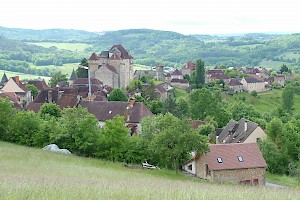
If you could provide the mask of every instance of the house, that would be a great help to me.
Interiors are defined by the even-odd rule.
[[[31,91],[27,88],[25,87],[25,83],[24,85],[19,79],[19,76],[14,76],[16,77],[11,77],[8,81],[3,87],[1,90],[3,91],[1,92],[7,93],[5,92],[10,92],[14,93],[19,97],[21,102],[27,102],[27,103],[31,102],[32,98]]]
[[[210,69],[206,71],[205,80],[206,83],[209,83],[214,80],[219,79],[220,79],[220,76],[224,74],[223,70],[221,69]]]
[[[7,92],[5,93],[0,92],[0,98],[5,98],[7,99],[12,103],[14,108],[19,109],[23,109],[23,105],[21,101],[20,103],[20,100],[16,94],[14,93]]]
[[[182,74],[183,76],[187,74],[188,75],[191,77],[196,68],[196,65],[193,63],[189,61],[190,62],[187,62],[185,66],[182,67]]]
[[[168,93],[166,89],[161,85],[156,85],[155,87],[155,91],[157,95],[158,98],[162,101],[166,100],[168,97]]]
[[[130,84],[129,83],[133,78],[133,58],[127,50],[121,45],[113,45],[109,51],[102,51],[98,56],[95,52],[89,57],[88,62],[89,70],[91,78],[95,78],[101,80],[103,83],[103,85],[107,85],[115,88],[119,88],[123,89]]]
[[[172,87],[179,88],[186,90],[188,87],[189,89],[189,81],[186,79],[179,79],[175,78],[177,79],[173,78],[175,79],[171,79],[170,84]]]
[[[229,121],[229,122],[223,129],[221,133],[217,137],[217,143],[252,143],[256,142],[260,140],[266,139],[267,136],[263,129],[257,124],[246,119],[243,118],[238,121],[232,120]]]
[[[230,182],[236,184],[243,184],[260,185],[264,186],[266,181],[265,177],[266,171],[266,163],[256,143],[234,143],[230,144],[213,144],[209,145],[209,151],[202,154],[197,154],[190,160],[186,162],[182,165],[182,169],[194,175],[199,178],[221,183],[226,182]]]
[[[222,74],[223,73],[219,74],[213,74],[209,77],[208,78],[208,82],[211,82],[218,79],[221,80],[225,81],[224,82],[224,84],[228,85],[230,81],[230,76],[226,74]]]
[[[39,93],[44,90],[48,89],[49,88],[47,84],[46,84],[44,80],[30,80],[29,82],[28,80],[28,84],[32,84],[33,85],[37,88]]]
[[[275,82],[276,83],[277,83],[282,87],[286,86],[285,85],[285,76],[281,75],[278,75],[274,77],[269,77],[267,80],[268,84],[271,85]]]
[[[183,74],[177,69],[175,69],[171,74],[171,80],[174,79],[184,79]]]
[[[254,91],[258,92],[262,92],[266,90],[265,87],[265,82],[262,80],[254,76],[250,76],[248,77],[244,77],[241,81],[241,82],[243,85],[243,90],[250,92]]]
[[[142,76],[147,75],[152,76],[157,80],[164,80],[165,78],[164,70],[164,66],[160,65],[159,65],[155,67],[155,70],[152,69],[152,68],[149,70],[135,70],[134,74],[134,78],[140,79]]]
[[[239,93],[243,91],[243,84],[238,80],[240,79],[238,79],[234,78],[236,79],[231,79],[229,83],[228,82],[229,89],[231,93]]]
[[[88,109],[88,110],[91,114],[95,115],[99,122],[100,126],[103,126],[106,120],[114,119],[113,118],[118,115],[123,116],[124,116],[126,124],[127,125],[131,124],[132,127],[134,127],[134,124],[139,133],[141,129],[141,122],[144,117],[152,116],[153,115],[151,111],[141,102],[136,102],[132,99],[129,104],[129,102],[125,102],[103,101],[82,101],[78,104],[81,106]]]

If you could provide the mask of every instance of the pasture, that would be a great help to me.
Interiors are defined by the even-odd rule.
[[[0,143],[0,199],[173,199],[273,199],[299,199],[300,193],[299,189],[295,188],[280,188],[258,187],[243,186],[226,184],[226,185],[217,184],[194,178],[187,177],[180,173],[164,170],[154,170],[132,169],[126,168],[120,163],[114,163],[96,159],[79,157],[72,155],[67,155],[1,142]]]

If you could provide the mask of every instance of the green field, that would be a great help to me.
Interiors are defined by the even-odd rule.
[[[79,51],[84,52],[86,48],[92,47],[91,46],[90,44],[82,43],[63,43],[47,42],[38,42],[36,43],[29,43],[34,45],[41,46],[47,48],[52,47],[50,46],[58,47],[56,48],[61,49],[73,51]]]
[[[245,103],[253,105],[254,109],[263,114],[264,112],[268,112],[273,110],[277,108],[277,107],[281,105],[282,98],[281,97],[283,89],[274,89],[266,92],[258,93],[258,96],[256,97],[251,96],[249,93],[244,92],[239,94],[229,95],[223,95],[223,98],[227,99],[230,102],[237,102],[242,97],[246,97],[246,99]],[[300,112],[300,97],[299,95],[295,95],[294,100],[295,98],[294,105],[294,112]]]
[[[60,71],[64,74],[67,74],[68,76],[67,75],[68,79],[71,74],[74,67],[75,71],[76,70],[79,64],[80,63],[73,63],[63,64],[63,66],[56,66],[52,65],[42,66],[36,66],[31,63],[30,62],[30,67],[39,69],[43,69],[47,68],[51,70],[55,70]]]
[[[284,64],[288,66],[288,68],[291,64],[292,63],[277,61],[263,61],[261,62],[260,62],[259,66],[261,66],[270,69],[268,68],[273,69],[280,69],[280,67]]]
[[[0,199],[173,199],[279,199],[297,199],[300,195],[300,190],[297,188],[280,188],[252,187],[233,185],[223,185],[215,184],[198,179],[186,177],[182,174],[164,170],[153,170],[131,169],[125,168],[122,164],[103,161],[95,159],[79,157],[71,155],[65,155],[32,148],[24,147],[2,142],[0,142]]]
[[[16,76],[19,76],[20,78],[20,80],[29,80],[44,79],[46,81],[47,81],[51,78],[50,77],[42,76],[33,75],[29,74],[25,74],[17,72],[13,72],[4,70],[0,70],[0,77],[1,79],[5,71],[5,75],[6,74],[8,78]]]

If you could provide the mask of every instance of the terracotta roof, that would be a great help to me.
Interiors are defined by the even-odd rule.
[[[259,125],[255,123],[243,118],[242,117],[239,121],[231,120],[229,122],[224,128],[220,134],[218,138],[218,141],[221,143],[241,143],[245,141],[249,136],[258,126]]]
[[[231,77],[226,74],[213,74],[212,73],[211,78],[220,79],[224,80],[225,79],[231,79],[229,78]]]
[[[263,82],[263,81],[253,76],[248,76],[250,77],[244,77],[245,81],[248,83],[256,83]]]
[[[173,75],[182,75],[182,73],[177,69],[175,70],[170,74]]]
[[[168,91],[161,85],[156,85],[156,89],[160,92],[158,93],[164,93]]]
[[[153,115],[149,110],[144,104],[140,102],[136,102],[132,107],[129,106],[129,102],[123,102],[103,101],[81,101],[80,104],[83,107],[87,108],[90,113],[94,114],[99,121],[105,121],[109,119],[111,119],[117,115],[124,116],[127,123],[137,123],[141,122],[144,117],[151,116]]]
[[[36,103],[33,101],[31,102],[30,102],[27,108],[27,110],[30,110],[35,112],[38,113],[41,107],[44,103]]]
[[[122,59],[117,53],[113,53],[109,58],[111,60],[122,60]]]
[[[186,79],[173,79],[172,78],[171,83],[188,83],[190,82]]]
[[[57,103],[61,109],[68,107],[73,108],[71,107],[76,107],[78,103],[79,99],[78,99],[77,95],[67,94],[63,94],[65,95],[61,95],[63,96],[59,98]]]
[[[206,153],[205,158],[206,163],[207,163],[210,170],[215,170],[236,169],[259,168],[264,168],[267,166],[265,161],[256,143],[237,143],[233,144],[213,144],[209,145],[210,152]],[[239,161],[238,156],[241,156],[243,161],[241,162]],[[221,158],[222,163],[218,163],[218,158]]]
[[[74,80],[78,79],[78,78],[75,72],[74,67],[71,75],[69,79],[70,80]]]
[[[234,86],[243,85],[239,80],[240,79],[231,79],[228,85],[230,86]]]
[[[223,74],[224,73],[222,69],[209,69],[211,70],[207,70],[207,74]]]
[[[58,100],[58,90],[50,88],[49,88],[45,90],[43,90],[38,94],[34,100],[35,103],[43,103],[48,102],[48,97],[49,99],[48,95],[51,90],[52,94],[52,102],[57,102]]]
[[[283,76],[275,76],[274,79],[274,81],[281,81],[285,80],[285,77]]]
[[[88,85],[89,83],[89,79],[87,78],[79,78],[75,80],[74,79],[73,85]],[[91,78],[91,85],[101,85],[104,83],[98,79],[94,78]]]
[[[197,120],[189,120],[189,124],[195,129],[196,129],[201,125],[205,125],[206,124],[205,121]]]
[[[42,81],[39,80],[31,80],[27,82],[29,83],[27,84],[31,84],[37,87],[38,90],[41,91],[49,88],[43,79]]]
[[[89,59],[90,60],[95,60],[93,61],[98,60],[98,57],[95,52],[93,52]]]
[[[21,109],[23,108],[23,106],[21,102],[20,102],[18,97],[17,97],[16,93],[12,92],[2,92],[4,93],[0,93],[0,98],[7,98],[12,104],[13,102],[14,108]]]
[[[130,59],[134,58],[129,54],[130,53],[126,50],[125,49],[122,45],[114,45],[114,47],[113,45],[109,51],[110,52],[112,52],[113,49],[116,48],[121,52],[121,56],[119,56],[123,59]]]
[[[197,66],[193,63],[189,61],[190,62],[186,62],[188,63],[182,68],[194,70],[196,67]]]

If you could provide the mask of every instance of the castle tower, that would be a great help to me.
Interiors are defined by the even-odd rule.
[[[90,72],[91,79],[92,78],[97,78],[95,77],[95,73],[98,69],[99,64],[100,66],[100,61],[98,57],[95,52],[90,56],[90,58],[88,60],[88,65]]]
[[[160,66],[156,66],[156,80],[164,80],[164,66],[162,65],[158,65]]]
[[[75,72],[74,67],[71,75],[69,79],[69,84],[70,86],[73,85],[73,82],[78,79],[78,78]]]

